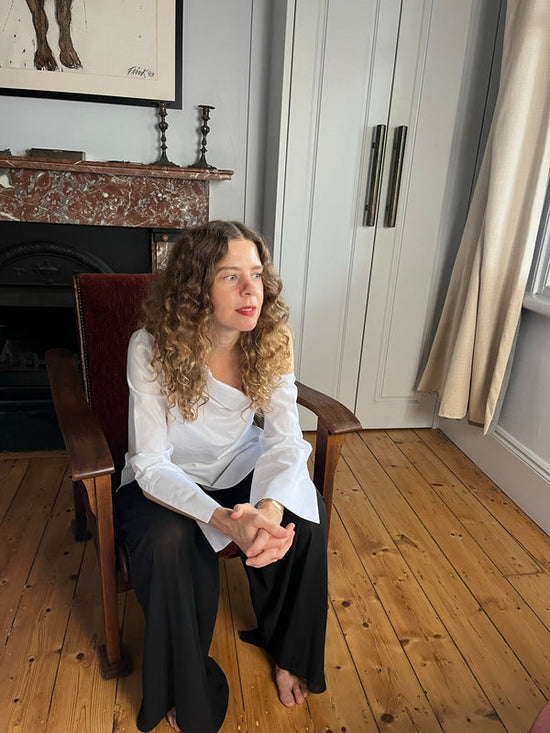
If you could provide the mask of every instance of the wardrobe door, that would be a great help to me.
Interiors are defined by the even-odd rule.
[[[467,188],[471,185],[475,158],[464,143],[465,130],[459,115],[459,102],[466,104],[470,83],[465,74],[469,42],[475,41],[474,4],[469,0],[403,0],[388,129],[388,141],[382,184],[382,210],[377,220],[363,336],[355,410],[364,427],[416,427],[432,425],[435,398],[414,391],[433,320],[435,294],[439,280],[440,254],[446,250],[445,219],[451,212],[450,200],[458,169]],[[479,122],[472,146],[476,152]],[[350,331],[347,336],[353,342],[358,336]]]
[[[355,411],[365,428],[432,426],[434,398],[414,390],[431,333],[442,274],[442,262],[454,247],[463,224],[474,171],[500,0],[321,0],[315,3],[297,0],[293,4],[285,53],[289,68],[285,90],[288,103],[282,115],[275,216],[274,256],[283,280],[295,335],[296,372],[300,380],[336,397]],[[304,419],[303,428],[313,427]]]
[[[275,238],[275,258],[282,276],[295,336],[296,372],[301,380],[341,399],[350,406],[354,406],[369,275],[375,229],[362,227],[371,149],[373,125],[387,124],[399,25],[400,0],[326,0],[313,3],[297,0],[295,8],[287,140],[282,155],[285,167],[284,181],[278,203],[281,224],[280,235]],[[344,342],[347,331],[355,334],[344,354]]]

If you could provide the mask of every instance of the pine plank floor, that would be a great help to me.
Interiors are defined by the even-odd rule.
[[[438,430],[364,431],[347,439],[338,469],[329,550],[330,592],[326,657],[327,693],[309,697],[306,705],[289,710],[278,704],[269,661],[261,650],[240,642],[237,631],[255,624],[239,560],[222,562],[220,605],[212,652],[228,676],[231,692],[228,712],[221,733],[433,733],[525,733],[550,695],[550,539]],[[134,659],[134,672],[124,679],[104,681],[99,673],[95,648],[101,639],[101,603],[93,544],[75,543],[71,535],[72,497],[65,454],[55,453],[0,453],[0,628],[2,636],[0,663],[0,732],[13,733],[134,733],[140,690],[141,611],[132,592],[119,597],[124,642]],[[154,733],[167,733],[171,730],[163,720]]]

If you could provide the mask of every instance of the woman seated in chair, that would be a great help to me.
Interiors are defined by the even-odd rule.
[[[215,733],[223,724],[228,700],[228,684],[219,666],[208,655],[218,606],[218,553],[232,542],[237,546],[247,573],[258,628],[242,633],[243,640],[264,647],[273,661],[279,700],[286,706],[303,703],[307,694],[325,691],[324,656],[327,599],[325,506],[308,475],[307,459],[311,449],[302,436],[298,420],[288,310],[281,298],[281,283],[272,266],[266,245],[256,233],[237,222],[215,222],[185,230],[172,250],[166,270],[156,278],[146,303],[143,328],[133,334],[128,350],[129,418],[129,446],[121,484],[115,498],[117,533],[128,549],[131,581],[146,618],[143,675],[143,699],[137,722],[140,731],[151,731],[165,715],[173,729],[191,733]],[[263,430],[255,424],[255,414],[263,416]]]

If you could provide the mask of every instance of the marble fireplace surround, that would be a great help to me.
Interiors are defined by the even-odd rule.
[[[0,221],[11,221],[132,227],[159,229],[177,229],[207,221],[209,213],[209,181],[231,179],[233,170],[185,168],[121,162],[100,162],[52,160],[14,156],[0,156]]]

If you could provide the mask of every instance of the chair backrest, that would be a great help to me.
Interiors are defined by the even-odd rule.
[[[113,457],[116,470],[122,469],[124,455],[127,449],[128,391],[126,376],[127,349],[130,337],[139,325],[142,310],[141,305],[153,275],[149,273],[143,274],[78,273],[73,278],[83,377],[87,399],[100,423]]]

